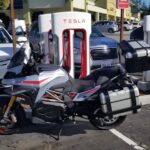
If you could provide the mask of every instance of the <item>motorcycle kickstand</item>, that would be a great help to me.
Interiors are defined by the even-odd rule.
[[[52,137],[56,140],[58,141],[60,138],[64,125],[64,120],[61,120],[59,123],[59,127],[60,127],[59,131],[57,135],[57,137],[56,137],[52,135],[49,135]]]
[[[75,125],[76,124],[75,115],[73,115],[72,118],[73,124]]]
[[[61,120],[60,124],[60,128],[58,134],[58,136],[56,140],[59,140],[64,126],[64,120]]]

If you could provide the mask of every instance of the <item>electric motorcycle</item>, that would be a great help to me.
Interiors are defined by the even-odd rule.
[[[110,67],[106,67],[93,71],[90,75],[85,77],[81,79],[72,79],[63,67],[51,64],[47,65],[38,63],[38,59],[39,61],[42,54],[34,53],[31,51],[29,46],[23,46],[12,58],[8,67],[7,73],[5,75],[2,81],[3,85],[3,88],[1,88],[0,102],[0,134],[8,134],[12,133],[22,127],[25,122],[26,115],[25,112],[26,107],[32,110],[31,117],[32,123],[37,124],[41,124],[58,123],[62,124],[68,119],[72,118],[74,122],[76,116],[82,117],[86,116],[90,123],[98,129],[109,129],[119,125],[125,120],[126,114],[115,116],[107,115],[103,112],[101,108],[101,104],[99,94],[107,90],[112,89],[117,89],[121,87],[126,84],[132,84],[132,81],[126,76],[126,72],[121,65],[118,65]]]

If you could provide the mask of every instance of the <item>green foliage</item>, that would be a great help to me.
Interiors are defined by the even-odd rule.
[[[144,2],[146,1],[140,0],[132,0],[130,1],[134,4],[133,9],[135,12],[141,11],[142,13],[142,18],[146,15],[150,15],[150,3],[149,5]]]
[[[10,4],[10,0],[0,0],[0,8],[3,9],[7,9],[8,8]]]

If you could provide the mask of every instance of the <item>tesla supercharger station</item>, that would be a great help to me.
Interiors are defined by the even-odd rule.
[[[89,13],[81,12],[59,12],[61,13],[56,13],[52,14],[52,33],[57,37],[58,53],[57,51],[58,57],[58,63],[62,66],[68,67],[69,73],[73,78],[74,76],[74,50],[74,32],[78,31],[82,32],[83,36],[81,40],[82,44],[81,49],[81,72],[80,77],[82,77],[87,76],[90,72],[90,45],[89,41],[91,32],[91,16]]]
[[[138,82],[138,86],[141,90],[146,91],[150,90],[150,70],[146,70],[148,71],[143,71],[142,76],[142,81],[140,81]],[[150,15],[148,15],[144,17],[144,22],[143,26],[144,34],[144,41],[150,45]],[[147,52],[147,54],[149,58],[149,54]]]
[[[54,46],[53,48],[52,43],[50,40],[51,31],[52,27],[51,22],[51,14],[41,14],[43,15],[39,15],[38,19],[39,31],[42,36],[43,36],[44,40],[44,48],[43,46],[44,50],[45,59],[44,57],[44,63],[48,63],[46,64],[50,63],[50,56],[52,51],[55,51],[53,50]]]
[[[150,15],[148,15],[144,17],[144,22],[143,26],[144,34],[144,39],[150,46]]]

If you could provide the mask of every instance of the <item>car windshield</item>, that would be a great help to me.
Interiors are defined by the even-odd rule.
[[[91,37],[104,37],[104,36],[101,32],[96,29],[97,28],[93,26],[92,28]]]
[[[138,23],[133,23],[133,25],[138,25]]]
[[[12,43],[12,40],[8,33],[2,28],[0,28],[0,44],[11,43]]]

